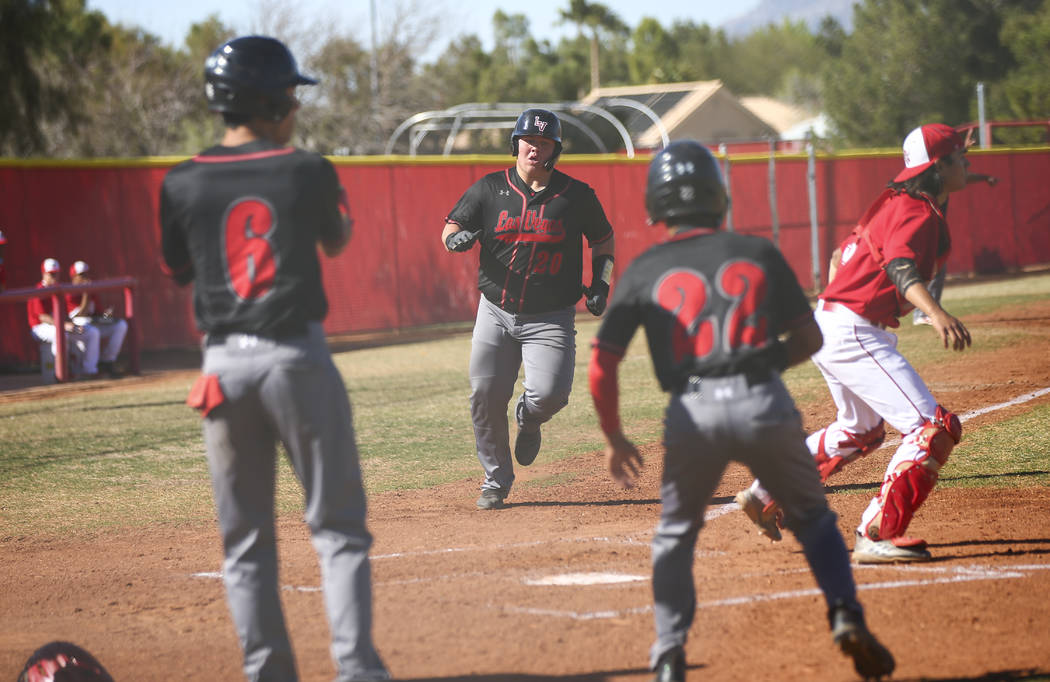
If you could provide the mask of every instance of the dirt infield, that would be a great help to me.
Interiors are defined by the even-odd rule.
[[[660,447],[649,446],[642,483],[632,491],[617,490],[605,477],[598,453],[555,463],[540,461],[520,474],[508,508],[494,513],[474,509],[478,480],[465,480],[431,490],[376,494],[370,498],[376,642],[396,677],[403,680],[623,680],[648,680],[645,664],[652,635],[649,541],[659,510]],[[239,680],[240,655],[218,575],[222,559],[215,525],[171,526],[61,539],[3,538],[0,542],[0,612],[6,624],[0,637],[0,680],[13,680],[29,652],[50,639],[68,638],[95,652],[120,682]],[[897,680],[1012,680],[1050,677],[1050,494],[1047,488],[944,488],[935,490],[908,532],[930,541],[935,560],[924,565],[855,567],[871,626],[898,658]],[[699,607],[687,649],[690,680],[856,680],[851,664],[830,645],[822,601],[794,538],[773,545],[757,535],[732,503],[732,495],[750,481],[745,470],[731,466],[711,504],[695,562]],[[281,578],[286,614],[304,682],[318,682],[333,677],[316,560],[305,527],[296,517],[280,519]],[[965,378],[937,368],[924,374],[937,394],[959,414],[971,413],[1050,386],[1050,355],[1045,337],[986,363],[968,363]],[[847,538],[882,475],[890,451],[885,448],[832,478],[831,501]],[[970,431],[1050,403],[1050,393],[971,417],[963,427]],[[1027,327],[1050,328],[1049,304],[1011,313]],[[808,427],[830,417],[827,404],[804,414]],[[596,584],[564,584],[574,576]]]

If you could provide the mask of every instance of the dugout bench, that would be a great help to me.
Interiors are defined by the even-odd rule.
[[[124,314],[128,329],[124,344],[129,356],[129,373],[139,375],[139,343],[134,314],[134,290],[138,282],[133,277],[124,277],[94,281],[83,284],[62,284],[41,288],[25,288],[11,289],[0,293],[0,303],[24,303],[35,298],[51,298],[51,315],[54,320],[67,320],[67,313],[64,294],[71,293],[123,290]],[[70,381],[71,377],[68,346],[65,332],[59,334],[56,329],[54,368],[56,382]]]

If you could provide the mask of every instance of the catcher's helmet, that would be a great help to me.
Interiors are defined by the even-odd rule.
[[[697,142],[685,140],[671,143],[654,157],[649,167],[646,191],[646,208],[651,223],[663,222],[669,224],[690,223],[706,227],[720,227],[728,206],[728,198],[717,161],[707,148]]]
[[[288,87],[317,84],[316,80],[300,74],[294,57],[283,43],[273,38],[262,36],[247,36],[232,39],[219,47],[207,59],[205,65],[205,92],[209,107],[213,111],[245,115],[279,122],[290,112],[296,101],[286,93]]]
[[[517,156],[518,152],[518,139],[527,136],[540,136],[553,140],[555,144],[555,152],[545,165],[548,171],[553,167],[562,150],[562,132],[560,120],[554,113],[548,110],[536,108],[530,108],[521,113],[517,121],[511,136],[511,149],[512,155]]]

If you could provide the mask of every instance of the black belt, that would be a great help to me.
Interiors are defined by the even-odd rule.
[[[281,342],[297,338],[301,338],[307,334],[307,327],[303,326],[280,331],[264,333],[233,331],[221,333],[206,333],[205,346],[215,346],[224,345],[230,336],[250,336],[273,342]]]
[[[733,373],[721,375],[688,375],[678,393],[695,393],[705,391],[703,384],[705,380],[721,379],[742,376],[749,387],[765,383],[774,378],[774,372],[768,368],[747,369]]]

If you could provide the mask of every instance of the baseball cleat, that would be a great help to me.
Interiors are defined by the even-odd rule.
[[[524,430],[519,428],[515,443],[514,452],[515,458],[520,465],[527,466],[531,464],[536,458],[540,449],[541,441],[541,432],[538,427],[532,430]]]
[[[908,538],[899,538],[878,541],[872,540],[857,531],[855,546],[853,552],[853,560],[860,564],[892,563],[915,562],[928,561],[932,558],[925,541]]]
[[[651,682],[685,682],[685,661],[684,652],[681,647],[676,647],[661,654],[654,669],[655,674]]]
[[[761,501],[750,489],[745,489],[737,494],[734,499],[736,503],[754,524],[757,528],[760,534],[775,542],[782,541],[782,535],[778,526],[778,518],[782,514],[774,501],[765,506]]]
[[[499,490],[491,489],[483,489],[481,494],[476,504],[479,509],[485,510],[500,509],[506,506],[504,502],[506,495]]]
[[[892,674],[895,668],[895,660],[887,648],[881,644],[867,628],[859,612],[844,606],[837,606],[831,613],[832,636],[834,642],[844,654],[852,658],[857,673],[866,680],[881,678]]]

